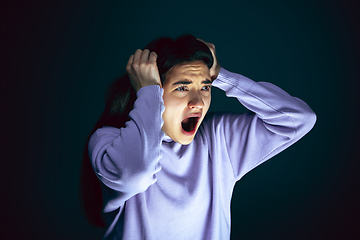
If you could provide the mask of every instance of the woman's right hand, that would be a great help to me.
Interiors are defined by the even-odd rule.
[[[130,79],[131,84],[137,93],[140,88],[151,85],[158,85],[162,87],[159,73],[156,62],[157,58],[157,54],[155,52],[151,52],[147,49],[142,50],[138,49],[134,54],[130,56],[126,67],[126,71]]]

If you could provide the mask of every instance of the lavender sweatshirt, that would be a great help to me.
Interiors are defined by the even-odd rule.
[[[94,170],[101,181],[104,204],[103,210],[108,226],[104,239],[157,239],[222,240],[230,238],[230,206],[234,184],[246,173],[294,143],[311,130],[316,120],[316,115],[305,102],[290,95],[276,86],[265,82],[255,82],[239,74],[232,73],[222,68],[213,85],[225,91],[228,97],[236,97],[251,113],[240,114],[226,113],[208,114],[200,126],[193,141],[188,145],[182,145],[173,141],[161,130],[163,123],[162,115],[164,108],[162,95],[164,90],[155,85],[141,88],[138,92],[134,108],[129,115],[131,120],[127,122],[125,128],[103,127],[94,133],[89,142],[90,159]]]

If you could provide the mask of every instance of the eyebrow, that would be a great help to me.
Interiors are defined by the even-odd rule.
[[[193,83],[192,81],[188,80],[181,80],[172,84],[173,85],[188,85]],[[211,80],[207,79],[201,82],[203,84],[211,84],[212,82]]]

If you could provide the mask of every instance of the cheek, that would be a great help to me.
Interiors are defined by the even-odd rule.
[[[168,112],[173,112],[177,105],[178,105],[176,99],[169,97],[164,97],[164,101],[165,111]]]
[[[180,119],[183,108],[183,102],[181,99],[173,98],[175,97],[164,96],[164,101],[165,111],[163,115],[164,121],[167,121],[168,123],[178,121],[182,121],[178,119]]]

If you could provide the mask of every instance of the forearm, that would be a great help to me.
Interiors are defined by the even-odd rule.
[[[286,136],[290,138],[297,138],[306,134],[313,126],[316,120],[316,115],[306,103],[299,99],[291,96],[287,93],[273,84],[262,82],[258,83],[239,74],[232,73],[222,68],[217,79],[213,82],[213,86],[217,87],[225,91],[228,97],[236,97],[242,105],[257,115],[264,122],[265,126],[268,130],[277,134]]]
[[[311,130],[316,120],[316,115],[305,102],[297,98],[291,96],[281,89],[269,83],[257,83],[239,74],[229,72],[222,68],[217,79],[213,81],[213,86],[223,89],[228,97],[236,97],[242,105],[253,113],[239,114],[231,114],[221,115],[214,118],[213,128],[216,133],[217,145],[223,146],[225,156],[229,156],[234,173],[235,180],[238,180],[252,169],[290,146]],[[221,128],[216,126],[224,126]]]
[[[163,124],[162,115],[164,108],[162,97],[163,90],[157,85],[142,88],[138,92],[138,99],[135,101],[134,108],[129,115],[131,120],[127,122],[125,127],[120,129],[109,127],[104,127],[96,131],[91,138],[89,142],[89,154],[94,171],[105,186],[122,193],[121,196],[128,198],[142,191],[144,191],[157,179],[154,179],[154,173],[161,155],[160,147],[164,134],[161,129]]]

